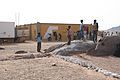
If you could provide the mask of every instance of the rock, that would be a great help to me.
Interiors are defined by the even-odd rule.
[[[57,66],[56,63],[53,63],[52,66]]]
[[[98,68],[94,70],[97,72],[100,70]]]
[[[29,52],[26,51],[19,51],[15,52],[15,54],[24,54]]]
[[[5,50],[5,48],[0,47],[0,50]]]
[[[7,71],[7,69],[4,70]]]
[[[105,74],[103,75],[110,76],[111,76],[112,72],[105,72]]]
[[[116,78],[120,79],[120,75],[114,73],[111,75],[115,78]]]

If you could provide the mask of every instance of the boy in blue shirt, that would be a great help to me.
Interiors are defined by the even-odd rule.
[[[42,37],[40,33],[39,32],[36,39],[37,41],[37,52],[40,52],[41,48]]]

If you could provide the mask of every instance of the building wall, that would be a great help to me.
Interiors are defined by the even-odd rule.
[[[31,32],[30,30],[31,34],[30,37],[31,35],[31,40],[35,41],[36,33],[36,24],[31,24]]]
[[[29,40],[31,40],[35,41],[36,34],[39,32],[41,33],[43,40],[43,41],[47,41],[47,34],[50,33],[52,34],[52,41],[55,41],[55,37],[53,36],[53,32],[57,32],[57,35],[59,32],[62,36],[62,41],[67,41],[67,30],[68,26],[71,26],[72,31],[75,32],[79,31],[79,28],[80,24],[69,24],[55,23],[35,23],[33,24],[29,24],[26,26],[27,25],[22,25],[19,27],[28,27],[29,31]]]
[[[16,30],[15,28],[16,31],[16,35],[15,33],[16,37],[24,37],[26,41],[27,40],[30,40],[30,26],[29,28],[30,24],[26,25],[22,25],[16,26]]]
[[[53,23],[54,24],[50,23],[41,23],[40,26],[40,31],[44,41],[46,41],[46,37],[45,37],[47,33],[50,33],[48,32],[52,33],[49,31],[50,30],[53,32],[57,32],[57,35],[59,32],[62,36],[62,41],[66,41],[67,39],[66,35],[67,37],[67,30],[68,26],[71,26],[73,32],[77,32],[79,29],[79,24],[59,24],[55,23],[57,24]],[[55,41],[54,36],[52,36],[52,41]],[[55,27],[56,27],[56,28],[55,29]]]

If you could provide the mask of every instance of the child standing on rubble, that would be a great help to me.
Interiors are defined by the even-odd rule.
[[[40,52],[41,48],[42,37],[40,33],[38,33],[36,38],[37,42],[37,52]]]
[[[98,24],[96,20],[94,20],[93,29],[93,42],[96,43],[97,42],[97,38],[98,28]]]
[[[84,40],[84,29],[83,20],[80,20],[81,24],[80,25],[79,38],[80,41],[81,39]]]
[[[68,26],[67,33],[68,41],[67,45],[70,45],[71,43],[72,33],[71,26]]]

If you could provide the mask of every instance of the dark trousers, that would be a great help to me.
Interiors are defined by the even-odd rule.
[[[68,41],[67,45],[70,45],[71,43],[71,36],[68,36]]]
[[[92,33],[90,31],[89,36],[89,40],[92,40]]]
[[[93,34],[93,41],[94,43],[97,42],[97,31],[94,31]]]
[[[40,52],[41,48],[41,42],[38,42],[37,45],[37,52]]]
[[[85,32],[81,31],[79,33],[79,37],[78,35],[79,39],[78,37],[79,41],[81,38],[83,41],[84,37],[84,33]]]

